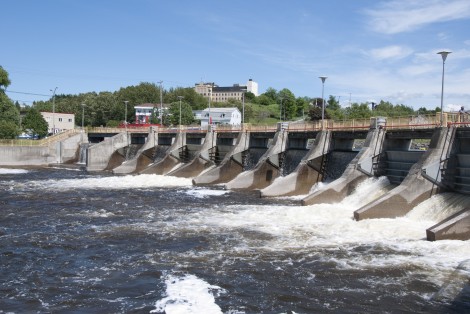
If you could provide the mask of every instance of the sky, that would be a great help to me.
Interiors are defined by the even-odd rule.
[[[441,105],[443,62],[438,51],[451,51],[444,65],[444,110],[454,110],[462,105],[470,109],[470,0],[333,0],[329,1],[297,0],[286,1],[262,0],[223,1],[219,0],[132,0],[0,0],[2,31],[0,38],[0,65],[8,72],[11,83],[6,94],[13,100],[30,105],[33,101],[50,99],[55,88],[57,94],[75,94],[91,92],[115,91],[142,82],[161,83],[164,89],[175,87],[191,87],[200,82],[213,82],[220,86],[245,85],[249,78],[258,83],[260,94],[268,88],[279,90],[287,88],[297,97],[321,97],[323,88],[325,99],[332,95],[345,107],[353,103],[388,101],[394,104],[403,104],[417,109],[422,107],[433,109]],[[328,76],[323,87],[319,76]]]

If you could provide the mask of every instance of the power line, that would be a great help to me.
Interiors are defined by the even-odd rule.
[[[41,94],[25,92],[14,91],[6,90],[7,93],[12,93],[28,95],[42,96],[47,97],[51,97],[52,95]]]

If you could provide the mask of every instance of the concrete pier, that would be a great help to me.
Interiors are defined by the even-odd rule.
[[[470,209],[467,208],[451,216],[439,223],[433,226],[426,230],[427,240],[431,241],[442,240],[466,240],[470,239]]]
[[[353,192],[358,184],[373,175],[373,158],[379,154],[381,150],[385,131],[382,129],[373,129],[368,132],[362,148],[355,157],[349,164],[341,177],[330,183],[323,189],[315,192],[309,195],[302,200],[302,205],[310,205],[318,203],[333,203],[338,202]]]
[[[244,171],[243,168],[242,153],[249,149],[250,133],[246,131],[238,133],[234,146],[225,145],[225,153],[222,160],[215,158],[214,151],[221,148],[221,145],[217,145],[216,136],[213,137],[210,145],[204,156],[200,155],[203,159],[208,158],[215,164],[212,167],[202,172],[192,180],[194,185],[204,185],[225,183],[231,180]]]
[[[118,154],[114,154],[118,149],[123,148],[130,145],[131,142],[130,133],[126,132],[122,132],[111,137],[105,138],[102,142],[95,144],[91,146],[87,149],[87,167],[86,167],[88,171],[102,171],[108,169],[112,169],[122,164],[123,161],[125,160],[123,156]]]
[[[434,131],[427,151],[422,156],[417,163],[412,166],[403,182],[398,186],[385,195],[355,211],[354,214],[355,219],[358,220],[373,218],[392,218],[402,216],[407,213],[417,205],[439,191],[438,187],[433,183],[426,179],[422,174],[422,169],[439,162],[444,151],[446,152],[450,141],[446,141],[448,128],[439,128]]]
[[[148,161],[147,165],[150,164],[150,160],[143,152],[147,150],[152,149],[158,144],[158,134],[156,129],[150,128],[149,132],[144,145],[137,152],[135,157],[129,160],[125,160],[122,164],[113,169],[112,168],[113,173],[118,174],[124,174],[138,172],[144,168],[144,164]]]
[[[184,145],[186,141],[186,133],[179,132],[175,134],[167,134],[165,142],[162,138],[164,136],[159,134],[159,147],[161,142],[169,143],[168,141],[172,142],[166,153],[165,157],[156,163],[151,164],[146,168],[139,173],[144,174],[152,174],[165,175],[176,168],[177,166],[181,165],[179,157],[179,151]]]
[[[281,128],[275,135],[272,145],[259,161],[254,170],[242,172],[235,178],[227,183],[225,186],[228,189],[261,189],[272,183],[281,173],[281,165],[280,154],[286,151],[287,138],[288,134],[286,129]]]
[[[294,172],[284,177],[279,177],[270,185],[260,191],[260,197],[287,196],[307,194],[314,184],[322,180],[321,168],[322,164],[322,159],[329,150],[331,132],[323,131],[318,133],[313,145],[306,157],[302,159]]]
[[[214,131],[207,131],[205,138],[192,137],[200,143],[193,142],[193,144],[188,144],[189,140],[188,137],[192,134],[187,134],[187,141],[186,146],[188,151],[195,151],[195,156],[193,159],[191,155],[191,159],[189,162],[185,164],[173,171],[168,173],[167,175],[179,177],[190,178],[194,177],[198,175],[206,169],[207,169],[216,165],[210,158],[210,152],[213,147],[216,134]]]

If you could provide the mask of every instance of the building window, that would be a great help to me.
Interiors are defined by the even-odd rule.
[[[72,122],[72,119],[68,119],[68,122]]]
[[[61,122],[62,122],[62,118],[59,118],[58,121]]]

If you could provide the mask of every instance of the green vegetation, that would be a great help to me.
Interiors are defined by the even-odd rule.
[[[169,104],[168,111],[163,111],[163,121],[157,120],[161,113],[157,112],[151,119],[151,123],[161,123],[168,126],[179,124],[179,96],[183,96],[181,106],[181,120],[183,125],[188,125],[196,123],[193,119],[192,110],[201,110],[208,107],[208,100],[195,92],[192,87],[185,88],[179,87],[165,90],[153,83],[143,82],[138,85],[125,87],[113,92],[108,91],[83,93],[76,95],[55,95],[55,112],[72,113],[77,117],[82,117],[82,104],[86,105],[84,113],[84,126],[104,126],[115,127],[125,120],[131,123],[135,122],[135,113],[133,107],[138,104],[150,103],[155,104],[158,112],[160,103]],[[321,119],[323,99],[319,98],[297,97],[287,88],[278,91],[270,87],[263,94],[256,96],[250,92],[245,93],[245,122],[253,124],[271,124],[281,121],[315,121]],[[0,65],[0,138],[14,138],[23,131],[32,130],[39,135],[44,136],[45,121],[41,121],[39,111],[52,111],[53,99],[34,102],[29,110],[27,108],[21,112],[24,116],[23,125],[20,125],[20,108],[19,104],[15,104],[5,95],[5,89],[11,84],[7,73]],[[407,116],[417,114],[435,114],[440,108],[431,111],[421,108],[416,112],[410,107],[400,104],[395,105],[383,100],[373,106],[369,103],[354,103],[342,108],[334,96],[330,95],[325,101],[325,118],[338,120],[349,119],[365,119],[375,116],[384,116],[388,117]],[[224,103],[211,103],[211,107],[237,107],[242,113],[243,107],[242,101],[230,100]],[[128,102],[127,117],[124,117],[126,109],[125,101]],[[77,123],[81,123],[81,119],[77,119]]]
[[[20,114],[18,109],[10,99],[6,95],[5,90],[10,84],[10,82],[7,71],[5,71],[0,65],[0,139],[14,139],[21,133],[19,125],[20,121]]]

